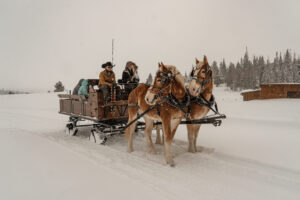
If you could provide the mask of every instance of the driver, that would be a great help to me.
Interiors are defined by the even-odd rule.
[[[111,89],[115,87],[112,86],[116,85],[115,73],[112,70],[113,66],[111,62],[107,62],[103,64],[102,63],[102,68],[104,68],[104,69],[99,75],[99,82],[98,86],[101,91],[102,91],[103,97],[105,101],[106,102],[107,102],[111,101],[111,97],[110,93],[114,91],[111,91]]]

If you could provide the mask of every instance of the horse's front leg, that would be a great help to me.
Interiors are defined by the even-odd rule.
[[[194,142],[193,146],[194,146],[196,153],[197,151],[197,138],[200,130],[201,124],[195,124],[194,129]]]
[[[175,119],[171,120],[163,120],[163,127],[164,137],[165,151],[165,155],[166,163],[170,165],[172,167],[176,166],[175,165],[172,154],[171,149],[171,145],[176,131],[179,124],[181,120],[182,119]]]
[[[188,152],[194,153],[196,152],[195,143],[195,125],[193,124],[187,124],[188,138],[189,145],[188,150]]]
[[[146,117],[144,117],[145,121],[145,131],[144,131],[146,136],[147,144],[149,151],[149,153],[155,154],[156,153],[154,147],[152,140],[152,139],[151,135],[152,137],[153,124],[153,120],[150,119]]]

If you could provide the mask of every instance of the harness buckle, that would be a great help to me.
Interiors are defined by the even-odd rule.
[[[186,112],[185,114],[185,118],[190,118],[191,116],[189,112]]]

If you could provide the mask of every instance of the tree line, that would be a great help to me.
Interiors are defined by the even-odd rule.
[[[226,84],[230,89],[235,90],[254,89],[259,88],[260,84],[277,83],[291,83],[300,82],[300,59],[296,58],[296,54],[292,55],[290,50],[286,50],[286,51],[283,55],[277,52],[275,57],[272,62],[268,58],[267,60],[262,56],[254,56],[250,60],[247,49],[244,55],[235,65],[232,61],[228,65],[224,60],[218,64],[215,60],[211,66],[213,71],[214,83],[218,86],[221,84]]]
[[[2,88],[1,90],[0,88],[0,95],[6,95],[9,94],[7,95],[18,94],[30,94],[27,92],[18,91],[12,90],[7,90]]]

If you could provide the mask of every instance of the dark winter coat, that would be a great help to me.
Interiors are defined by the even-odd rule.
[[[127,70],[124,70],[122,74],[122,83],[138,83],[139,81],[139,79],[135,78],[134,77],[132,81],[131,81],[133,74],[129,74],[131,73]]]

